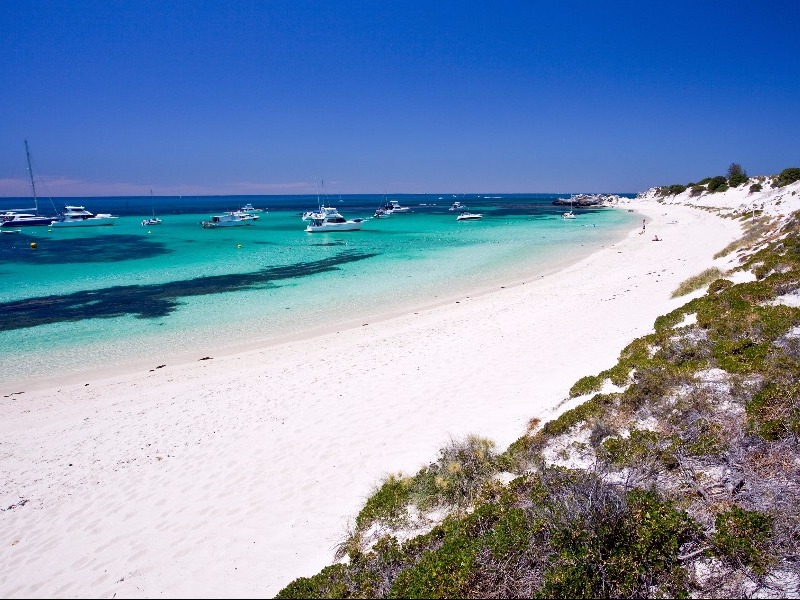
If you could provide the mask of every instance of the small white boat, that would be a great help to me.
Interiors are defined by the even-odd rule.
[[[16,234],[21,233],[22,230],[18,229],[0,229],[0,233],[5,234]]]
[[[452,205],[449,210],[452,211],[464,211],[468,209],[469,208],[465,206],[459,201],[455,201]]]
[[[341,215],[335,207],[321,207],[318,211],[310,214],[308,218],[311,222],[305,229],[306,232],[313,233],[321,233],[339,231],[353,231],[360,230],[363,223],[362,219],[347,220]]]
[[[235,226],[250,225],[254,219],[250,218],[245,218],[235,213],[228,213],[221,215],[213,215],[209,221],[201,221],[201,225],[205,228],[230,227]]]
[[[458,215],[457,220],[470,220],[481,219],[483,215],[480,213],[472,213],[465,211]]]
[[[69,205],[64,207],[64,212],[59,216],[57,220],[52,221],[51,227],[79,227],[109,225],[114,225],[117,217],[107,213],[102,213],[94,214],[86,210],[84,206],[75,206]]]
[[[575,217],[572,206],[573,204],[572,196],[570,199],[570,209],[569,211],[562,214],[562,218],[567,219],[574,219]]]
[[[142,220],[141,225],[146,226],[158,225],[162,223],[162,219],[155,217],[154,203],[152,190],[150,190],[150,194],[152,206],[152,217]]]
[[[393,211],[387,210],[384,208],[380,207],[378,208],[377,208],[373,216],[373,218],[387,218],[391,216],[392,212]]]
[[[254,206],[250,203],[246,203],[245,205],[240,208],[238,212],[250,214],[264,212],[264,209],[252,207]]]

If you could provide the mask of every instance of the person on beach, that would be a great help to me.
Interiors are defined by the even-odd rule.
[[[642,230],[645,231],[646,227],[646,219],[643,219],[642,226]]]

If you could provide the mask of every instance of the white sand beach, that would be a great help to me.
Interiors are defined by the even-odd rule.
[[[334,547],[372,490],[388,472],[412,472],[436,458],[437,451],[451,439],[473,433],[495,440],[501,449],[525,432],[529,418],[548,418],[578,378],[611,367],[627,342],[651,330],[654,319],[689,300],[669,298],[681,282],[713,265],[728,269],[733,263],[712,256],[741,234],[740,222],[687,206],[636,200],[630,203],[646,221],[623,240],[557,273],[517,282],[443,306],[416,311],[329,334],[238,354],[66,385],[0,396],[0,594],[4,597],[270,597],[296,577],[312,575],[332,561]]]

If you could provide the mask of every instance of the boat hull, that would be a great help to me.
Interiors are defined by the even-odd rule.
[[[42,226],[49,226],[55,219],[55,217],[39,217],[35,218],[15,220],[14,219],[3,221],[0,225],[2,227],[16,228],[19,227]]]
[[[318,225],[312,224],[306,227],[305,231],[311,233],[325,233],[343,231],[355,231],[360,230],[362,226],[362,222],[349,221],[345,223],[327,223]]]
[[[100,226],[109,226],[115,224],[115,217],[94,217],[92,218],[74,220],[56,221],[52,222],[51,226],[60,228],[65,227],[77,227]]]

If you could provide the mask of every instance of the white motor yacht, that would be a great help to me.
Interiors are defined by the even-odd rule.
[[[385,208],[393,213],[403,213],[410,212],[411,209],[408,207],[404,207],[400,205],[399,201],[395,200],[389,200],[388,204]]]
[[[64,212],[55,220],[51,224],[52,227],[77,227],[90,226],[113,225],[118,217],[105,213],[94,214],[86,210],[84,206],[73,206],[69,205],[64,207]]]
[[[310,233],[360,230],[363,223],[362,219],[347,220],[341,215],[335,207],[320,207],[319,211],[312,213],[307,217],[310,223],[304,230]]]
[[[472,213],[465,211],[458,215],[457,220],[470,220],[481,219],[483,215],[480,213]]]
[[[211,228],[250,225],[255,220],[233,212],[220,215],[212,216],[210,220],[206,221],[201,221],[201,225],[205,228]]]

